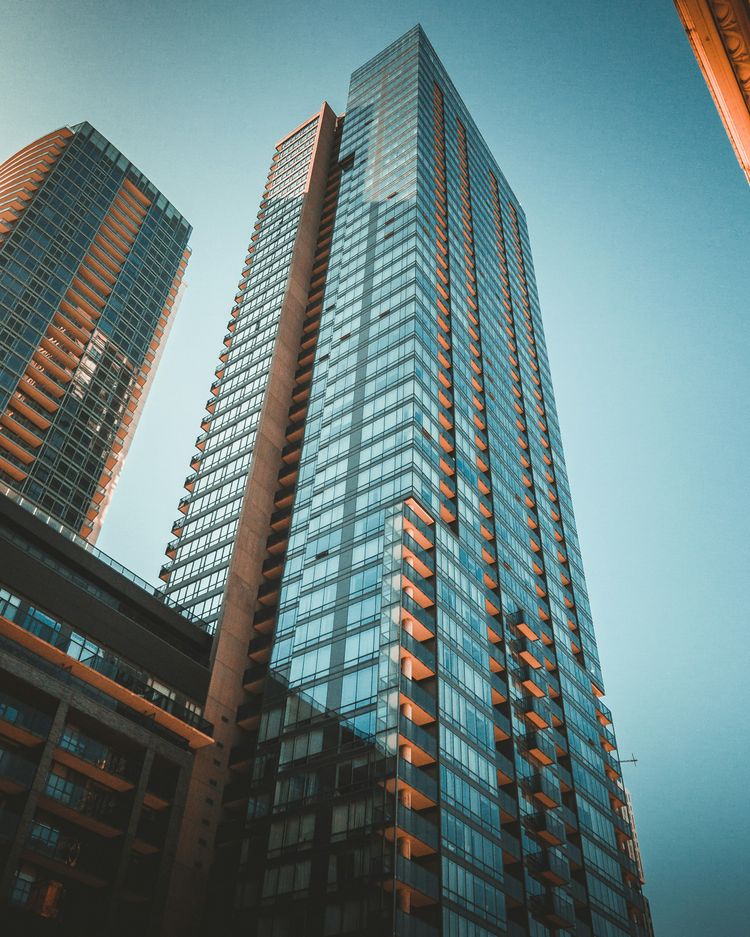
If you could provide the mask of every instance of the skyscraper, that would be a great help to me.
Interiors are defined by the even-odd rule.
[[[95,540],[158,362],[161,343],[172,322],[188,257],[189,225],[153,184],[92,126],[86,123],[56,131],[28,145],[0,165],[0,480],[60,522],[90,540]]]
[[[417,26],[353,74],[345,117],[336,118],[326,105],[276,147],[196,453],[162,575],[172,596],[216,624],[207,710],[220,752],[198,752],[179,853],[208,842],[194,869],[205,869],[214,835],[211,926],[259,937],[348,934],[468,937],[563,934],[640,937],[646,924],[638,868],[626,849],[633,830],[620,813],[626,800],[584,581],[523,211],[421,28]]]

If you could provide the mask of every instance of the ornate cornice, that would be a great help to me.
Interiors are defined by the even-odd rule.
[[[723,45],[747,104],[750,110],[750,8],[745,0],[709,0],[716,25],[721,37]]]
[[[750,183],[750,0],[674,0],[697,59],[739,161]]]

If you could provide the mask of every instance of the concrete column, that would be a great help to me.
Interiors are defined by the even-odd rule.
[[[123,839],[118,866],[112,890],[112,895],[107,915],[107,932],[114,929],[115,920],[131,854],[141,814],[144,796],[154,757],[154,750],[148,749],[145,754],[139,777],[133,796],[133,802],[127,827]]]
[[[61,736],[69,708],[66,700],[60,700],[58,704],[48,736],[41,753],[34,778],[22,812],[13,842],[7,856],[5,865],[0,874],[0,904],[4,901],[10,892],[22,850],[27,840],[32,821],[36,811],[40,794],[45,788],[53,757],[54,750]]]

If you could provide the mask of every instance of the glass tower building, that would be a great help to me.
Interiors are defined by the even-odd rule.
[[[95,540],[143,405],[178,301],[188,254],[189,225],[152,183],[91,125],[84,123],[43,136],[0,164],[0,485],[13,489],[57,521],[90,540]]]
[[[639,870],[628,850],[633,830],[623,814],[626,797],[598,657],[578,544],[523,211],[421,28],[417,26],[352,75],[346,116],[336,119],[327,106],[277,145],[175,533],[162,574],[173,597],[214,622],[213,669],[206,708],[221,753],[198,752],[181,848],[188,849],[214,840],[209,902],[212,926],[259,937],[326,935],[639,937],[647,932]]]

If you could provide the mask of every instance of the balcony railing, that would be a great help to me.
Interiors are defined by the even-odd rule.
[[[47,780],[43,793],[55,801],[85,816],[119,829],[123,829],[127,818],[127,811],[117,796],[89,784],[82,784],[68,776],[64,777],[52,771]]]
[[[554,926],[566,929],[575,923],[576,918],[574,904],[571,898],[564,892],[558,889],[551,889],[543,895],[533,896],[532,905],[535,916]]]
[[[399,728],[402,735],[434,760],[437,756],[437,741],[435,737],[411,720],[402,715],[400,715]]]
[[[80,868],[94,874],[101,879],[106,877],[102,873],[101,857],[92,853],[90,845],[80,838],[64,834],[58,829],[38,821],[33,821],[28,835],[27,848],[37,854],[72,868]]]
[[[401,598],[402,609],[410,616],[417,620],[418,623],[434,636],[436,627],[435,620],[429,611],[421,606],[409,596],[404,593]]]
[[[33,780],[36,767],[34,763],[12,751],[0,748],[0,777],[6,781],[25,789],[29,787]]]
[[[59,622],[47,623],[31,615],[27,615],[16,624],[67,654],[71,648],[81,645],[86,648],[86,652],[77,654],[76,659],[82,664],[156,706],[206,735],[212,735],[213,725],[186,705],[156,689],[149,682],[148,676],[112,653],[95,645],[89,640],[73,631],[69,626]]]
[[[21,701],[6,693],[0,693],[0,720],[11,724],[23,729],[32,735],[42,738],[47,737],[51,724],[51,717],[25,702]]]
[[[402,759],[399,759],[399,767],[398,769],[400,778],[410,786],[421,793],[430,800],[436,803],[438,798],[438,789],[437,782],[421,769]]]
[[[435,538],[434,529],[423,520],[409,505],[405,504],[403,509],[405,518],[416,528],[425,540],[432,544]]]
[[[549,850],[545,850],[528,857],[529,868],[535,875],[560,885],[570,879],[570,871],[568,861]]]
[[[402,572],[413,584],[415,589],[424,594],[430,601],[432,605],[435,601],[435,588],[433,584],[430,580],[424,578],[417,569],[404,560],[402,564]]]
[[[46,514],[30,501],[0,482],[0,494],[4,494],[29,512],[40,518],[47,525],[77,545],[138,586],[160,602],[174,610],[184,618],[190,621],[203,630],[208,630],[209,626],[191,612],[170,598],[159,588],[146,581],[114,559],[97,548],[74,532]],[[184,524],[184,517],[175,523]]]
[[[103,743],[89,737],[72,727],[66,726],[58,743],[59,748],[105,772],[127,780],[133,780],[137,770],[135,765],[131,764],[126,756]]]
[[[437,826],[431,821],[425,818],[420,811],[407,808],[402,803],[397,804],[396,820],[397,826],[413,836],[432,849],[437,851],[439,839]]]
[[[528,815],[524,822],[528,829],[547,842],[553,845],[563,844],[566,840],[565,827],[563,822],[551,812],[541,812],[534,814]]]
[[[437,901],[439,890],[438,877],[414,861],[399,855],[396,858],[396,876],[397,880],[409,886],[427,897]]]
[[[524,786],[527,792],[546,806],[551,807],[561,804],[562,800],[558,782],[545,774],[537,773],[524,780]]]
[[[401,692],[420,708],[432,717],[436,717],[436,702],[435,698],[419,685],[416,681],[409,679],[402,674],[401,677]]]
[[[14,839],[20,816],[14,812],[4,807],[0,807],[0,844],[7,843]]]
[[[400,636],[401,646],[411,654],[434,674],[436,670],[436,656],[434,651],[426,647],[424,642],[419,641],[402,629]]]
[[[400,910],[396,911],[396,918],[395,937],[438,937],[438,929],[432,925],[428,924],[413,914],[407,914]]]

